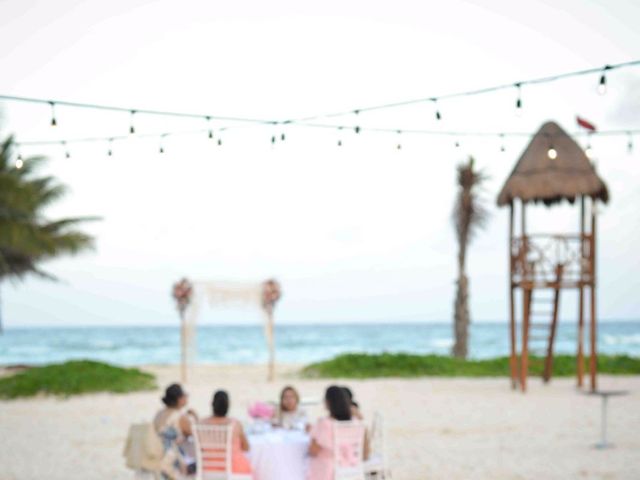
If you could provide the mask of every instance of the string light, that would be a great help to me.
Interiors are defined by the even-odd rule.
[[[413,99],[391,103],[362,107],[345,111],[326,114],[319,114],[302,118],[288,120],[285,122],[301,124],[321,118],[337,117],[355,113],[369,112],[375,110],[395,108],[424,102],[462,97],[480,95],[502,90],[514,88],[514,82],[447,94]],[[0,100],[49,104],[63,105],[68,107],[121,112],[135,112],[159,116],[168,116],[188,118],[203,118],[202,114],[184,112],[129,108],[123,107],[65,101],[61,100],[51,100],[28,97],[21,97],[9,95],[0,95]],[[589,75],[600,72],[601,74],[598,90],[604,93],[606,89],[606,71],[640,65],[640,59],[626,62],[582,70],[566,72],[545,77],[534,78],[517,82],[520,86],[548,83],[568,78]],[[210,115],[212,119],[247,123],[264,124],[282,123],[273,119],[269,120],[250,118]],[[436,118],[440,116],[436,109]]]
[[[129,133],[131,134],[135,134],[134,117],[134,116],[136,112],[135,110],[131,110],[130,113],[130,126]]]
[[[442,117],[438,107],[437,98],[432,98],[431,101],[433,102],[435,110],[435,117],[437,121],[440,121]]]
[[[522,115],[522,109],[521,88],[521,83],[516,83],[515,85],[517,88],[516,112],[516,116],[521,117]]]
[[[457,140],[456,140],[454,145],[455,145],[456,148],[459,148],[460,146],[460,142]]]
[[[629,154],[631,154],[633,151],[633,140],[631,132],[628,132],[628,138],[627,149]]]
[[[66,141],[62,141],[61,143],[65,150],[65,158],[69,159],[71,157],[70,152],[67,146],[67,142]]]
[[[398,142],[396,148],[397,150],[401,150],[402,148],[401,141],[400,143],[400,138],[398,138]],[[403,131],[399,130],[397,132],[398,136],[400,136],[402,132]]]
[[[19,152],[16,160],[15,163],[15,168],[19,170],[20,169],[23,167],[24,163],[22,156]]]
[[[284,132],[282,132],[280,136],[280,140],[283,141],[285,141],[286,137]]]
[[[548,148],[547,154],[549,159],[554,160],[556,159],[558,155],[557,152],[553,146],[554,145],[550,145],[549,150]]]
[[[51,109],[51,120],[50,125],[53,127],[57,126],[57,123],[55,113],[55,103],[52,101],[49,102]]]
[[[213,139],[213,131],[211,127],[211,117],[209,116],[205,116],[206,119],[208,127],[208,137],[209,139]]]
[[[109,141],[108,146],[108,150],[107,154],[110,158],[111,157],[113,153],[112,150],[112,146],[113,138],[110,138]]]
[[[342,126],[341,126],[337,128],[338,132],[338,135],[337,146],[340,147],[342,146],[341,132],[343,128]]]
[[[222,139],[219,137],[217,141],[217,145],[220,146],[222,146]]]
[[[602,72],[599,82],[597,92],[601,95],[602,95],[606,94],[607,90],[607,85],[606,72],[612,67],[608,65],[605,65]]]
[[[504,142],[504,133],[500,134],[501,142],[500,150],[501,152],[505,152],[506,150]]]

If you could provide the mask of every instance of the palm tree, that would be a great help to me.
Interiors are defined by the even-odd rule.
[[[37,176],[33,174],[45,159],[41,157],[34,157],[23,160],[21,166],[11,161],[13,141],[10,137],[0,145],[0,283],[7,279],[17,281],[30,274],[56,281],[54,276],[42,270],[39,265],[46,260],[52,259],[64,254],[75,254],[93,247],[93,237],[74,228],[80,223],[96,219],[92,217],[68,218],[53,221],[45,218],[43,214],[44,209],[66,194],[66,188],[51,176]],[[0,332],[3,330],[0,314]]]
[[[468,329],[470,318],[468,305],[469,289],[469,282],[466,273],[466,262],[467,248],[477,230],[484,227],[488,218],[488,214],[479,197],[478,190],[487,177],[481,172],[474,170],[474,159],[469,157],[468,163],[457,165],[457,184],[459,188],[455,205],[452,216],[458,243],[458,270],[457,289],[454,306],[454,334],[455,342],[451,353],[457,358],[466,358],[468,351]]]

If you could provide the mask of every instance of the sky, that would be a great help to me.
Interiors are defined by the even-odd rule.
[[[224,145],[218,147],[203,133],[175,135],[160,140],[135,138],[112,144],[113,156],[107,156],[108,142],[69,145],[70,159],[60,145],[22,148],[23,156],[42,154],[51,158],[42,173],[52,173],[69,187],[68,197],[47,211],[47,217],[97,215],[103,219],[84,227],[96,237],[95,251],[49,262],[44,267],[64,280],[56,284],[37,279],[1,286],[3,318],[5,326],[177,325],[178,319],[169,288],[183,275],[195,280],[259,281],[273,276],[282,283],[284,296],[277,309],[278,323],[451,321],[456,272],[456,244],[451,221],[457,165],[471,155],[489,178],[481,194],[491,214],[487,228],[476,236],[468,251],[472,321],[507,321],[507,211],[496,206],[495,197],[528,141],[524,138],[499,139],[343,131],[297,127],[248,126],[218,131],[235,123],[212,122]],[[0,8],[0,94],[229,116],[284,119],[432,96],[640,59],[640,3],[632,1],[320,1],[74,1],[2,0]],[[343,117],[341,124],[408,129],[534,133],[546,120],[555,120],[568,131],[576,131],[575,115],[582,115],[603,130],[640,128],[640,66],[608,73],[608,94],[597,95],[598,74],[522,88],[523,116],[515,116],[516,89],[440,102],[442,121],[437,123],[430,103]],[[640,136],[634,137],[635,151],[627,153],[627,137],[595,137],[592,141],[598,170],[609,186],[612,201],[599,209],[599,316],[605,319],[637,319],[640,305],[640,222],[636,206],[640,204]],[[0,134],[13,134],[18,141],[117,136],[129,132],[129,114],[58,107],[57,128],[51,128],[48,106],[3,101],[0,105]],[[532,211],[529,224],[532,231],[577,231],[578,211],[564,206]],[[136,133],[193,132],[208,128],[203,119],[180,119],[139,115],[135,119]],[[257,309],[211,308],[202,313],[202,323],[255,322],[261,318]],[[575,321],[576,296],[562,296],[562,320]],[[284,132],[287,140],[271,145],[270,137]]]

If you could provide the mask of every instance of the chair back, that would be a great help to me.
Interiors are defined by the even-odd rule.
[[[384,458],[385,449],[384,440],[384,433],[383,418],[381,413],[376,411],[373,416],[371,429],[369,447],[370,445],[370,456],[380,458]]]
[[[223,425],[218,425],[203,423],[192,423],[192,429],[194,436],[196,455],[196,480],[213,479],[227,479],[231,478],[232,470],[232,446],[233,424]]]
[[[365,427],[361,423],[352,421],[333,421],[334,473],[334,480],[364,480],[364,468],[363,461],[365,433]]]

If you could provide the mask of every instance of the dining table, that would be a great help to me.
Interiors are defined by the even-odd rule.
[[[252,467],[255,480],[305,480],[308,462],[308,453],[310,438],[306,432],[299,430],[291,430],[279,428],[269,428],[262,430],[248,431],[247,435],[250,447],[248,454]]]

